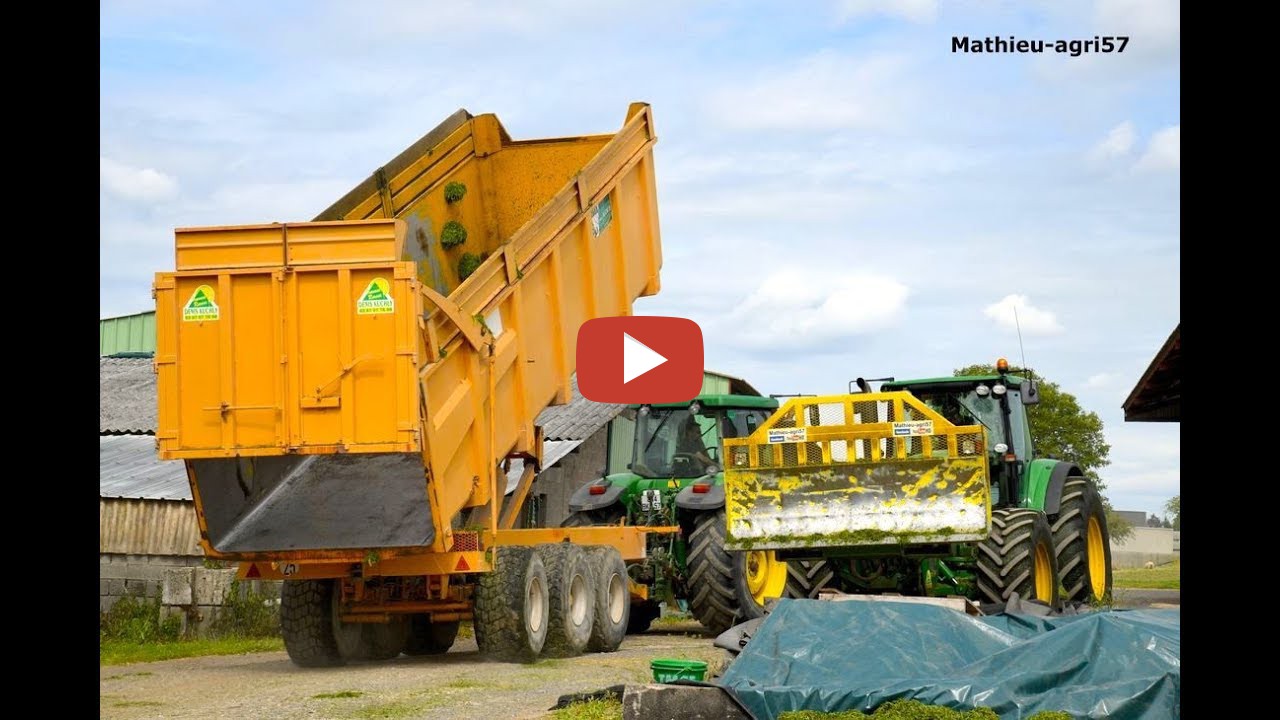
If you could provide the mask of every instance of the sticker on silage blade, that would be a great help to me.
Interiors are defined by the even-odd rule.
[[[807,438],[807,428],[795,428],[773,429],[768,431],[768,443],[774,444],[779,443],[806,442]]]
[[[923,421],[919,421],[897,422],[893,423],[893,436],[917,436],[930,435],[934,434],[933,427],[933,423],[930,419]]]
[[[195,290],[182,309],[182,318],[184,322],[193,322],[218,320],[220,315],[219,308],[215,301],[214,290],[208,285],[200,285]]]
[[[612,218],[612,205],[610,196],[606,196],[592,211],[591,222],[593,237],[599,236],[608,226],[611,222]]]
[[[394,302],[390,295],[390,285],[384,278],[375,277],[370,282],[356,303],[357,315],[380,314],[390,314],[394,312]]]

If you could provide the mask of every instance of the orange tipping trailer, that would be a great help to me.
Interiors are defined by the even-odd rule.
[[[661,260],[652,149],[656,140],[649,105],[635,102],[617,134],[513,142],[494,115],[472,116],[461,109],[311,222],[176,230],[175,271],[156,274],[159,456],[186,461],[206,555],[241,562],[239,576],[283,579],[281,620],[289,655],[300,665],[332,665],[351,659],[448,650],[460,620],[474,619],[481,650],[515,659],[616,648],[625,631],[629,583],[623,562],[645,557],[645,533],[676,530],[620,526],[572,529],[512,529],[540,461],[541,433],[533,421],[544,407],[569,401],[578,327],[589,318],[631,314],[633,300],[658,292]],[[505,459],[524,458],[525,473],[506,504]]]

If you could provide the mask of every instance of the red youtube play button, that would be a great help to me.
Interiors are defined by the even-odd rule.
[[[700,393],[703,380],[703,346],[701,329],[692,320],[675,317],[602,317],[588,321],[580,327],[577,345],[577,374],[579,390],[585,398],[597,402],[634,404],[688,402]]]

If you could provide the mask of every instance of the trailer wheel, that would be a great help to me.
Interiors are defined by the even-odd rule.
[[[791,560],[787,561],[786,597],[797,599],[816,599],[820,591],[830,586],[836,574],[836,570],[830,561],[822,559],[812,560]]]
[[[387,623],[349,623],[341,620],[342,585],[340,581],[332,581],[331,620],[332,630],[339,654],[346,661],[382,661],[397,657],[406,646],[410,631],[408,618],[394,617]]]
[[[540,544],[536,550],[542,558],[548,577],[549,614],[547,637],[541,654],[548,657],[574,657],[582,654],[590,641],[595,617],[594,577],[590,570],[582,546],[567,542]]]
[[[538,553],[531,547],[505,546],[494,549],[493,570],[480,576],[474,602],[474,627],[480,652],[500,660],[530,662],[536,659],[543,648],[547,637],[549,614],[548,580],[544,565]]]
[[[1005,603],[1015,591],[1021,598],[1038,600],[1056,608],[1060,606],[1057,562],[1050,525],[1044,513],[1033,509],[1005,508],[992,510],[992,522],[990,536],[979,544],[977,560],[978,573],[977,582],[980,593],[986,602]]]
[[[765,603],[768,599],[781,597],[785,590],[787,571],[785,562],[778,560],[772,551],[731,552],[725,548],[727,525],[724,511],[698,513],[694,516],[687,563],[689,571],[690,608],[697,619],[712,634],[720,634],[737,622],[763,617]]]
[[[1059,513],[1053,521],[1052,527],[1061,584],[1066,593],[1064,600],[1068,602],[1102,602],[1110,597],[1112,588],[1112,566],[1107,519],[1104,505],[1094,483],[1083,477],[1069,477],[1063,488]]]
[[[287,580],[282,584],[280,615],[282,635],[287,652],[292,662],[301,667],[329,667],[344,665],[344,660],[339,651],[333,628],[333,608],[334,580]]]
[[[460,625],[459,621],[445,622],[432,622],[429,615],[412,615],[410,622],[410,631],[404,652],[409,656],[436,655],[446,653],[454,644]]]
[[[615,548],[607,546],[588,546],[585,550],[586,559],[594,580],[592,588],[594,603],[595,617],[587,650],[591,652],[612,652],[618,649],[627,633],[631,612],[626,566],[620,554]]]

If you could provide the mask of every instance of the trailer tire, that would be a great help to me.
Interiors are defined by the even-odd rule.
[[[1111,597],[1113,579],[1110,543],[1105,506],[1093,482],[1084,477],[1073,476],[1067,478],[1063,488],[1058,515],[1053,519],[1052,530],[1059,569],[1060,584],[1065,590],[1064,602],[1104,602]]]
[[[481,575],[476,591],[474,603],[474,626],[478,647],[482,653],[499,660],[521,662],[531,662],[537,658],[546,642],[549,616],[548,578],[541,557],[532,547],[504,546],[494,549],[493,570]]]
[[[787,570],[786,597],[796,599],[816,599],[820,591],[829,587],[836,576],[836,571],[830,560],[820,559],[812,560],[787,560]]]
[[[983,601],[995,603],[1006,603],[1015,591],[1021,599],[1036,599],[1058,609],[1060,602],[1057,557],[1054,551],[1053,535],[1046,515],[1038,510],[1019,508],[992,509],[991,531],[987,539],[979,543],[977,555],[977,584]]]
[[[587,650],[591,652],[613,652],[619,648],[628,630],[631,612],[626,565],[616,548],[605,546],[588,546],[585,550],[586,561],[593,577],[592,593],[594,600],[595,617]]]
[[[536,549],[542,558],[548,577],[549,614],[547,637],[542,652],[543,656],[557,658],[574,657],[583,654],[590,640],[595,618],[595,582],[586,559],[583,547],[569,542],[540,544]]]
[[[280,612],[281,630],[286,650],[292,662],[301,667],[330,667],[344,665],[344,660],[339,652],[333,628],[333,580],[285,580],[282,586]]]
[[[432,622],[429,615],[421,614],[410,617],[410,632],[404,651],[406,655],[415,656],[444,654],[451,648],[456,639],[460,625],[459,621],[445,622]]]
[[[725,548],[727,529],[725,511],[721,509],[714,512],[705,512],[694,515],[692,531],[689,536],[688,569],[689,606],[693,614],[710,634],[718,635],[736,623],[761,617],[765,614],[764,601],[757,602],[754,595],[761,594],[763,598],[780,597],[785,593],[786,568],[777,566],[780,562],[771,551],[734,552]],[[753,554],[758,554],[760,566],[754,571],[747,565]],[[758,593],[752,593],[753,578],[763,589]]]

